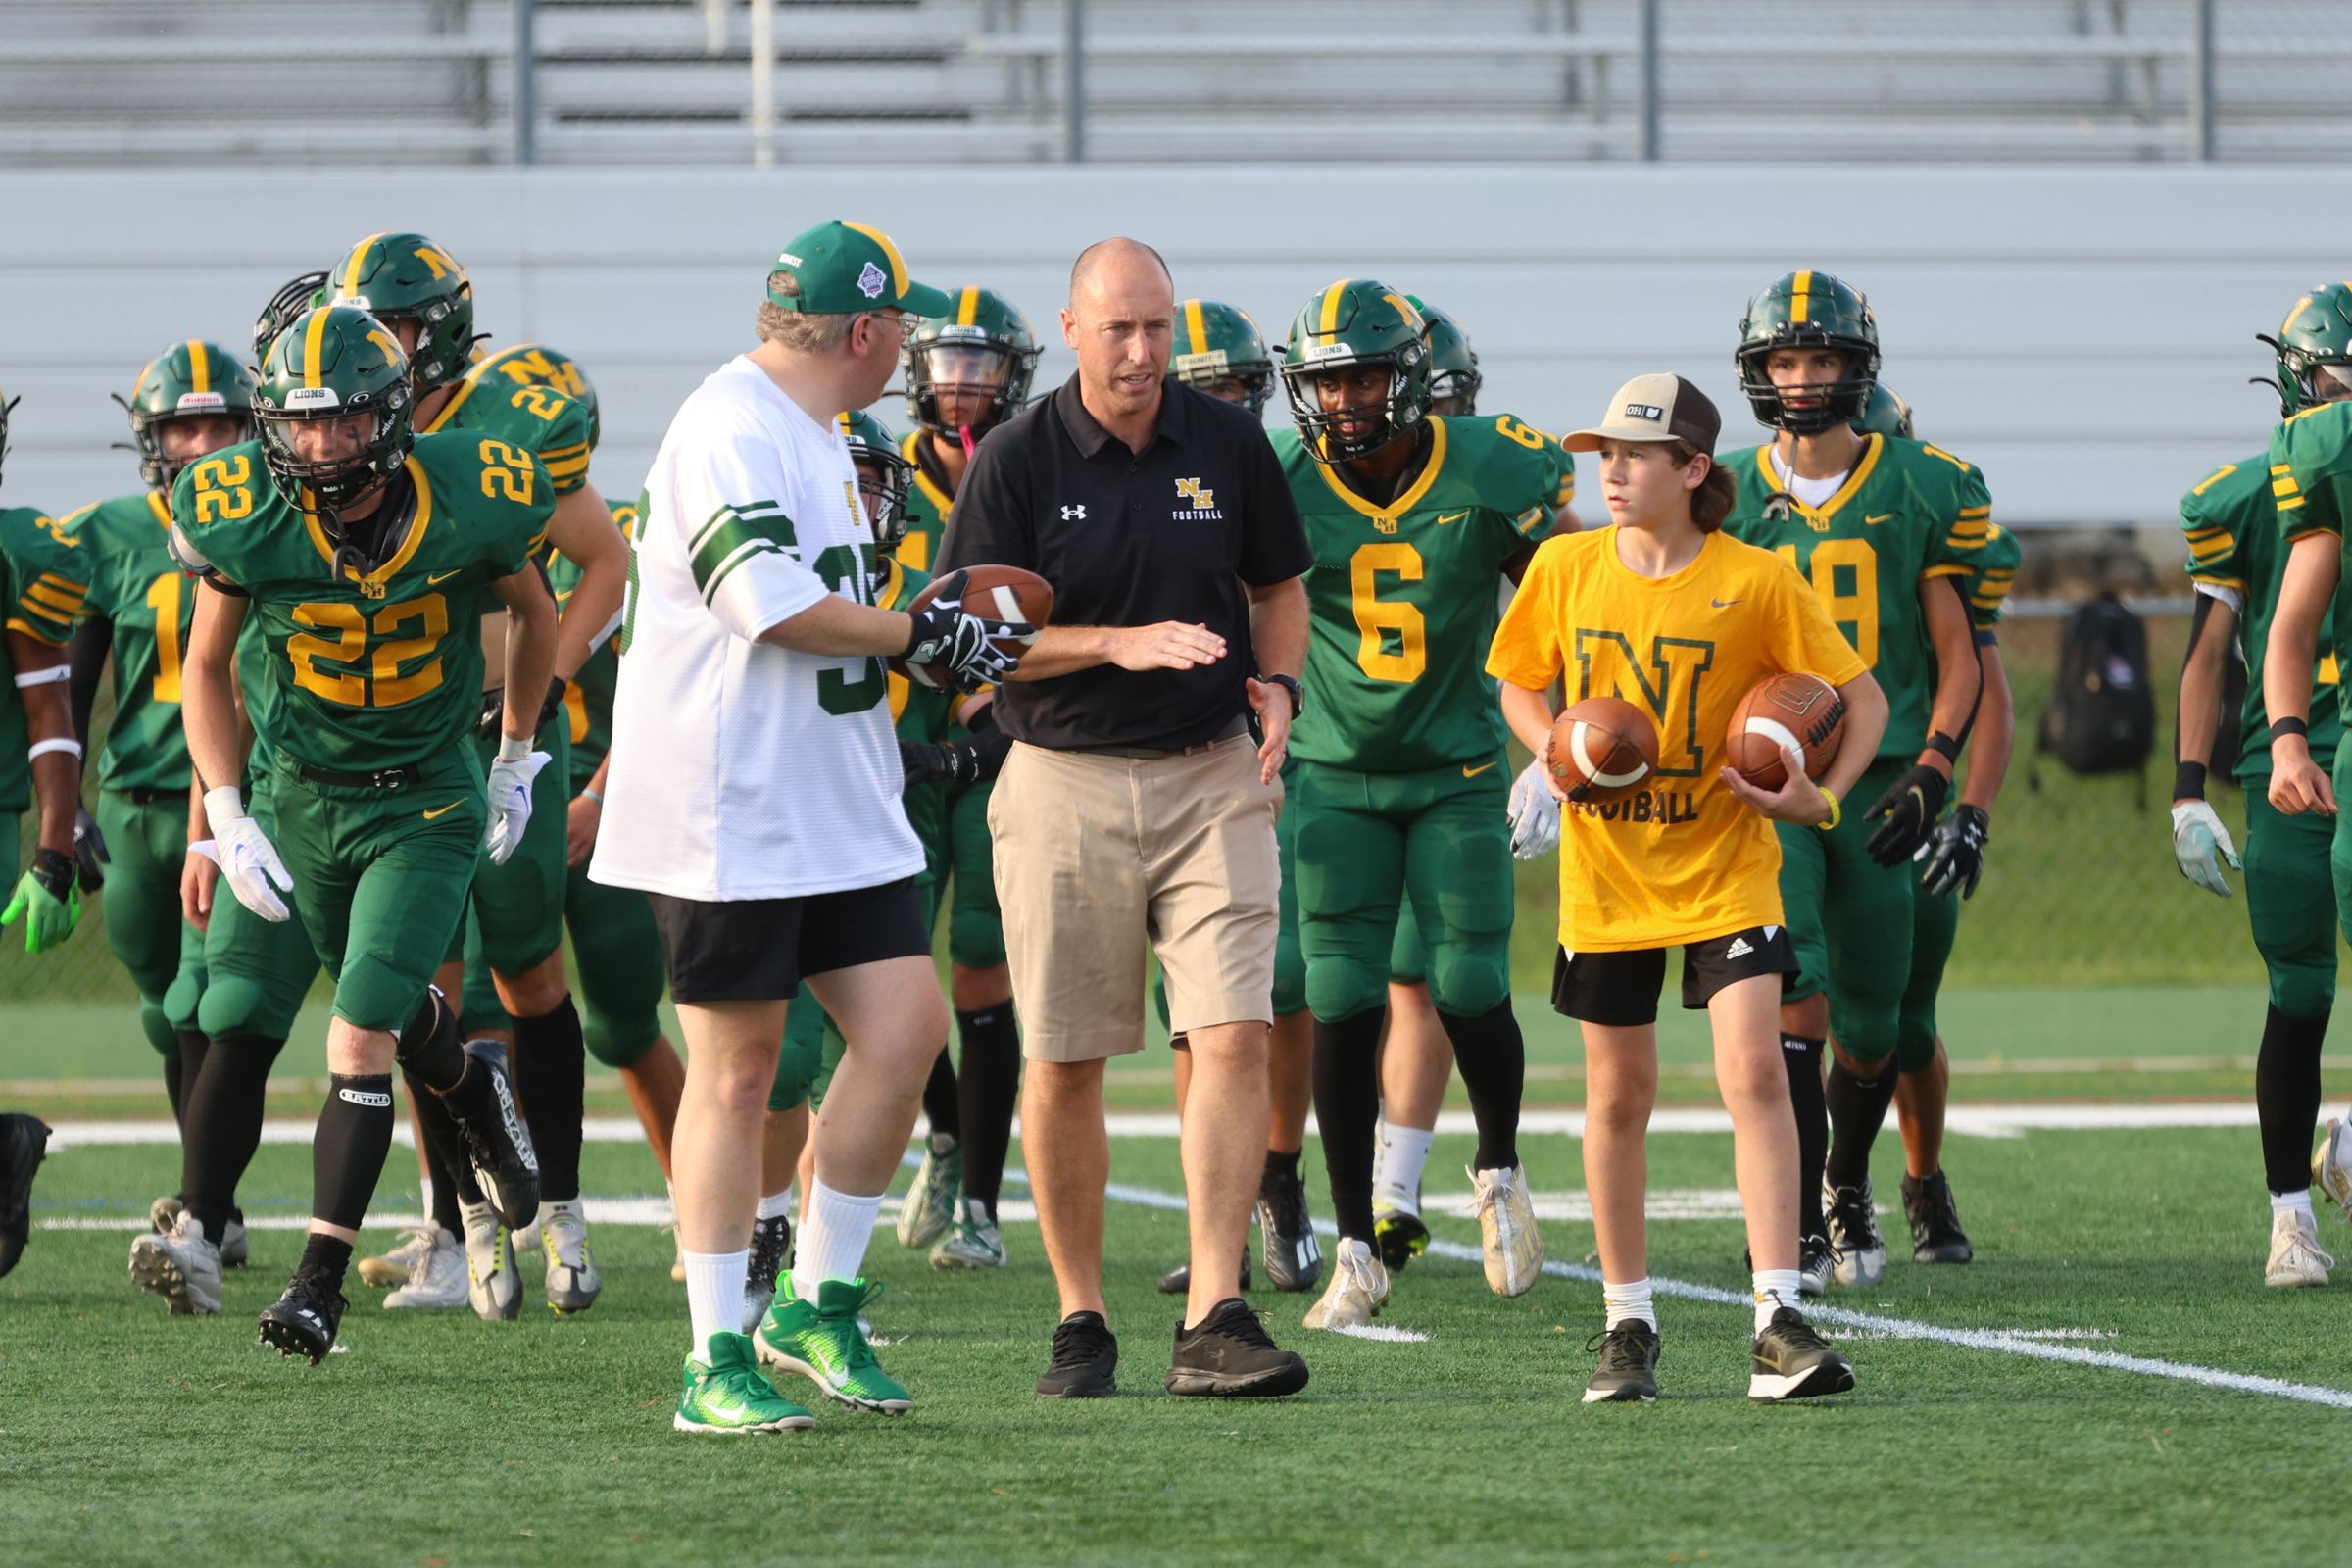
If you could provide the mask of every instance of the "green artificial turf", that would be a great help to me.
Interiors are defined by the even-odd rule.
[[[824,1408],[807,1437],[694,1440],[668,1430],[686,1323],[665,1236],[649,1228],[599,1227],[607,1294],[590,1314],[489,1326],[462,1313],[392,1314],[360,1289],[339,1353],[315,1370],[255,1347],[252,1315],[274,1295],[300,1245],[296,1232],[257,1231],[255,1267],[231,1276],[221,1318],[173,1320],[125,1282],[126,1234],[40,1230],[0,1290],[0,1562],[54,1563],[663,1564],[781,1561],[1027,1562],[2206,1563],[2225,1558],[2322,1561],[2340,1551],[2341,1524],[2319,1500],[2352,1483],[2351,1411],[1934,1343],[1854,1337],[1857,1392],[1802,1407],[1760,1409],[1744,1399],[1746,1313],[1728,1306],[1662,1298],[1664,1399],[1653,1407],[1582,1406],[1597,1288],[1548,1277],[1515,1302],[1493,1298],[1474,1264],[1428,1257],[1404,1272],[1384,1322],[1429,1334],[1426,1344],[1382,1344],[1300,1330],[1306,1298],[1256,1294],[1277,1340],[1308,1355],[1314,1379],[1300,1398],[1267,1403],[1178,1400],[1158,1392],[1176,1308],[1151,1283],[1184,1249],[1182,1215],[1114,1202],[1108,1224],[1107,1297],[1124,1346],[1119,1399],[1060,1404],[1034,1397],[1055,1301],[1033,1223],[1007,1227],[1012,1265],[1001,1275],[935,1274],[880,1232],[868,1267],[890,1290],[874,1309],[884,1364],[915,1393],[916,1413],[898,1421]],[[2093,1348],[2346,1388],[2352,1290],[2272,1292],[2259,1283],[2268,1216],[2250,1129],[1956,1138],[1946,1155],[1980,1257],[1966,1269],[1894,1264],[1884,1287],[1836,1302],[1946,1327],[2098,1331]],[[175,1183],[175,1149],[68,1149],[43,1168],[35,1220],[130,1214]],[[1657,1222],[1651,1229],[1654,1275],[1740,1289],[1737,1221]],[[1653,1138],[1654,1186],[1729,1186],[1728,1137]],[[309,1151],[264,1148],[243,1195],[253,1214],[303,1212]],[[590,1194],[660,1192],[642,1147],[590,1145]],[[1172,1142],[1115,1139],[1114,1180],[1164,1191],[1181,1185]],[[1548,1135],[1522,1143],[1532,1184],[1544,1191],[1583,1187],[1576,1142]],[[1468,1140],[1441,1139],[1429,1190],[1460,1190]],[[1575,1263],[1592,1251],[1589,1224],[1546,1224],[1552,1258]],[[396,1149],[379,1208],[415,1194],[410,1155]],[[1889,1200],[1900,1169],[1891,1135],[1880,1144],[1879,1189]],[[1438,1219],[1441,1238],[1475,1243],[1470,1221]]]

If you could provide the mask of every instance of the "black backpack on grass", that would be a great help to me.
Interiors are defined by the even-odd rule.
[[[2112,594],[2103,594],[2080,607],[2066,623],[2054,694],[2038,724],[2036,751],[2054,753],[2069,770],[2084,776],[2142,770],[2153,748],[2156,720],[2149,670],[2147,637],[2143,622]]]

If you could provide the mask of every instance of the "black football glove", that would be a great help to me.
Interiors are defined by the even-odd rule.
[[[1912,858],[1932,829],[1949,793],[1950,783],[1938,770],[1924,764],[1915,765],[1870,808],[1864,821],[1886,819],[1866,843],[1873,861],[1884,867],[1893,867]]]
[[[504,687],[485,691],[477,721],[477,733],[485,739],[497,737],[502,731],[505,698]],[[545,726],[563,707],[568,685],[561,676],[553,678],[534,726],[534,734]]]
[[[1011,746],[1011,737],[993,729],[969,741],[929,744],[900,740],[899,747],[906,787],[934,782],[962,787],[996,778]]]
[[[1033,637],[1035,629],[1025,620],[1008,621],[966,612],[962,602],[967,574],[959,569],[935,580],[936,596],[930,605],[911,613],[911,639],[902,656],[910,663],[940,668],[961,689],[968,691],[1008,678],[1026,648],[1015,640]]]
[[[1957,892],[1962,899],[1972,897],[1981,876],[1989,829],[1987,813],[1978,807],[1961,804],[1951,819],[1936,826],[1926,843],[1914,853],[1913,859],[1924,864],[1920,885],[1930,895],[1945,897]]]
[[[85,894],[98,893],[103,885],[102,865],[111,863],[111,856],[100,826],[86,808],[77,808],[74,835],[74,853],[79,888]]]

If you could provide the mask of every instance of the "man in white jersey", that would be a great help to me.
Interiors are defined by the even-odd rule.
[[[1004,678],[1026,626],[964,615],[953,573],[932,606],[909,615],[873,606],[874,541],[858,504],[855,468],[834,417],[879,397],[913,319],[947,311],[948,296],[910,280],[896,246],[876,228],[830,221],[793,239],[768,276],[758,348],[718,369],[680,407],[648,477],[626,609],[604,819],[589,875],[650,895],[690,1058],[673,1142],[673,1184],[694,1333],[674,1427],[691,1432],[775,1432],[809,1427],[813,1417],[778,1395],[760,1365],[805,1375],[847,1407],[897,1414],[911,1408],[907,1393],[880,1370],[858,1326],[858,1311],[881,1288],[858,1277],[879,1203],[912,1130],[921,1085],[947,1027],[914,878],[925,862],[900,803],[902,774],[887,697],[886,657],[936,665],[966,686]],[[816,1176],[796,1259],[755,1340],[738,1333],[760,1179],[763,1112],[788,1008],[805,978],[849,1042],[814,1137]]]

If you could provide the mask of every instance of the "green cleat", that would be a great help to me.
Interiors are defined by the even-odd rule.
[[[728,1434],[805,1431],[814,1426],[812,1413],[783,1398],[756,1364],[752,1342],[741,1334],[715,1333],[709,1338],[709,1362],[689,1357],[683,1365],[681,1398],[672,1425],[679,1432]]]
[[[813,1305],[797,1296],[789,1271],[780,1279],[775,1301],[754,1338],[761,1364],[778,1371],[806,1376],[818,1384],[829,1397],[850,1408],[896,1415],[911,1410],[910,1395],[881,1370],[859,1325],[858,1312],[884,1293],[881,1281],[822,1281],[818,1302]]]

